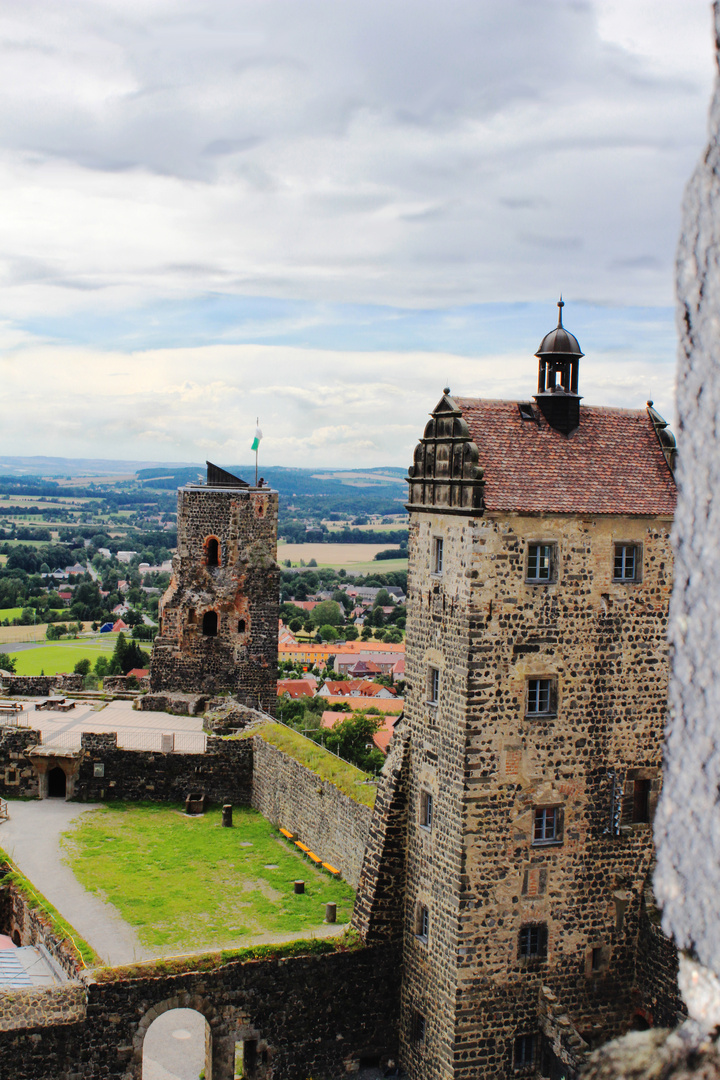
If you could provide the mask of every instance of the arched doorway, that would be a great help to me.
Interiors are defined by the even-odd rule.
[[[60,766],[56,766],[48,771],[48,797],[53,798],[66,798],[67,788],[67,779],[64,771]]]
[[[200,1012],[190,1008],[175,1008],[163,1012],[151,1022],[144,1036],[142,1058],[141,1080],[197,1080],[202,1075],[208,1080],[212,1078],[212,1061],[210,1029],[206,1019]]]
[[[217,636],[218,624],[218,614],[214,611],[208,611],[203,616],[202,633],[206,636]]]

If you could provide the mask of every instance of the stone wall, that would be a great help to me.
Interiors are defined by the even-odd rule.
[[[54,676],[53,679],[54,689],[63,692],[80,692],[83,688],[83,678],[82,674],[76,673],[62,673]]]
[[[249,805],[252,797],[253,773],[253,741],[230,741],[208,736],[206,754],[166,753],[117,749],[115,733],[83,733],[82,739],[83,756],[76,784],[76,797],[83,801],[121,800],[184,801],[190,791],[203,791],[210,802]]]
[[[240,740],[235,745],[254,742],[254,765],[252,789],[252,805],[273,823],[294,833],[324,861],[339,869],[347,882],[356,888],[359,879],[372,815],[370,808],[357,802],[289,756],[267,742],[258,735],[252,739]]]
[[[71,1074],[77,1080],[141,1080],[143,1038],[153,1018],[169,1008],[193,1008],[205,1015],[211,1030],[213,1080],[232,1080],[235,1039],[257,1039],[259,1064],[257,1080],[335,1080],[361,1063],[383,1063],[396,1056],[396,1007],[400,966],[397,953],[388,948],[232,963],[212,972],[187,972],[181,975],[99,983],[88,981],[86,1021],[48,1030],[0,1031],[0,1063],[12,1061],[12,1080],[59,1080]]]
[[[352,924],[367,944],[401,944],[403,936],[407,820],[408,807],[407,790],[409,760],[409,736],[405,727],[396,729],[383,770],[369,832],[352,920]]]
[[[32,946],[43,945],[70,979],[77,979],[81,968],[81,964],[70,942],[55,933],[49,920],[41,910],[31,906],[21,892],[7,877],[8,865],[0,862],[0,933],[11,937],[22,946]]]
[[[40,732],[32,729],[9,726],[0,726],[0,796],[11,797],[37,797],[39,793],[39,781],[37,772],[33,767],[27,753],[28,748],[39,744],[41,740]]]
[[[653,852],[651,825],[631,822],[633,776],[650,784],[651,803],[658,792],[667,683],[666,619],[671,583],[670,521],[649,517],[487,514],[481,518],[425,513],[411,515],[406,714],[410,740],[407,888],[401,1033],[404,1064],[414,1080],[493,1080],[514,1075],[513,1057],[516,1038],[539,1037],[538,994],[544,984],[589,1044],[627,1029],[639,1007],[635,970],[642,896]],[[557,545],[557,580],[539,586],[525,582],[527,545],[538,540]],[[622,585],[612,582],[614,542],[635,543],[643,554],[643,580]],[[556,709],[536,718],[525,715],[529,678],[550,679],[556,696]],[[534,844],[534,811],[553,807],[560,825],[555,843]],[[527,959],[519,953],[521,927],[546,927],[546,954]],[[433,827],[423,829],[419,810],[425,793],[433,795]],[[444,540],[443,573],[432,574],[435,538]],[[439,702],[431,703],[431,670],[439,672]],[[420,933],[422,908],[428,912],[429,935]],[[424,1038],[416,1037],[424,1019]]]
[[[18,696],[29,695],[49,696],[56,680],[56,676],[13,676],[2,678],[2,686],[12,695]]]
[[[0,1033],[26,1029],[37,1031],[45,1028],[81,1022],[85,1019],[86,1012],[85,997],[85,987],[80,984],[40,987],[12,990],[4,989],[0,995]],[[12,1075],[17,1075],[14,1066]]]
[[[665,935],[661,926],[661,915],[654,902],[649,881],[641,909],[636,969],[637,998],[641,1017],[653,1027],[673,1028],[686,1018],[687,1012],[681,996],[678,984],[678,953],[674,942]]]
[[[178,549],[173,561],[173,576],[160,605],[161,631],[153,646],[150,681],[152,691],[191,690],[214,694],[227,689],[246,705],[273,713],[276,706],[276,686],[279,595],[279,569],[276,561],[278,496],[268,488],[187,486],[178,491]]]
[[[109,693],[143,693],[149,690],[150,684],[149,677],[139,679],[134,676],[104,676],[102,683],[104,692]],[[133,684],[128,686],[129,680]]]

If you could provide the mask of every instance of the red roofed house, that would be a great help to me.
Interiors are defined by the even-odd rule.
[[[112,631],[121,631],[129,629],[127,625],[122,619],[119,619],[113,624]]]
[[[316,680],[308,678],[309,679],[282,679],[277,681],[277,696],[291,699],[295,699],[301,697],[315,697],[317,690]]]
[[[364,680],[339,681],[327,680],[318,692],[318,696],[341,696],[382,698],[386,699],[396,697],[396,690],[379,684]]]
[[[402,741],[395,739],[382,806],[407,791],[406,835],[388,839],[387,868],[398,851],[404,852],[404,886],[398,873],[393,900],[384,883],[375,909],[360,887],[353,923],[368,943],[391,940],[386,913],[395,904],[403,971],[399,1055],[410,1080],[492,1080],[522,1075],[579,1075],[589,1031],[594,1045],[642,1023],[674,1024],[674,990],[653,960],[644,960],[644,897],[653,857],[652,818],[660,787],[668,666],[665,632],[672,581],[671,525],[675,504],[675,440],[651,402],[642,410],[586,405],[578,392],[581,348],[560,320],[538,349],[538,382],[521,401],[500,401],[443,395],[431,415],[409,471],[408,683]],[[548,1026],[548,1008],[566,1024],[561,1042]],[[673,953],[670,941],[652,947]]]
[[[149,669],[134,668],[127,672],[128,676],[134,676],[138,679],[143,679],[149,677]]]
[[[395,726],[399,719],[399,715],[387,715],[377,718],[381,726],[373,736],[373,741],[376,747],[386,754],[391,739],[394,733]],[[322,728],[332,728],[351,714],[329,710],[322,713],[321,724]]]

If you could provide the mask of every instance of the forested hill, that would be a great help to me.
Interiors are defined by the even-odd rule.
[[[390,467],[378,469],[349,470],[286,468],[269,466],[260,468],[260,474],[280,495],[281,518],[287,515],[316,516],[378,514],[388,515],[402,513],[406,496],[405,469]],[[139,469],[135,475],[145,489],[174,489],[187,483],[202,481],[205,477],[205,467]],[[222,465],[221,467],[251,483],[256,479],[254,465]]]

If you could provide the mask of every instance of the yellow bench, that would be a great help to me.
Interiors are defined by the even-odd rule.
[[[336,877],[341,877],[341,872],[336,868],[326,862],[322,862],[323,868]]]
[[[294,840],[294,834],[283,828],[280,828],[280,833],[287,838],[291,840]]]
[[[305,853],[309,852],[310,849],[305,845],[299,841],[295,840],[295,844],[299,849]]]
[[[311,851],[308,850],[306,853],[308,857],[313,863],[317,864],[321,864],[322,862],[321,858],[320,858]]]

